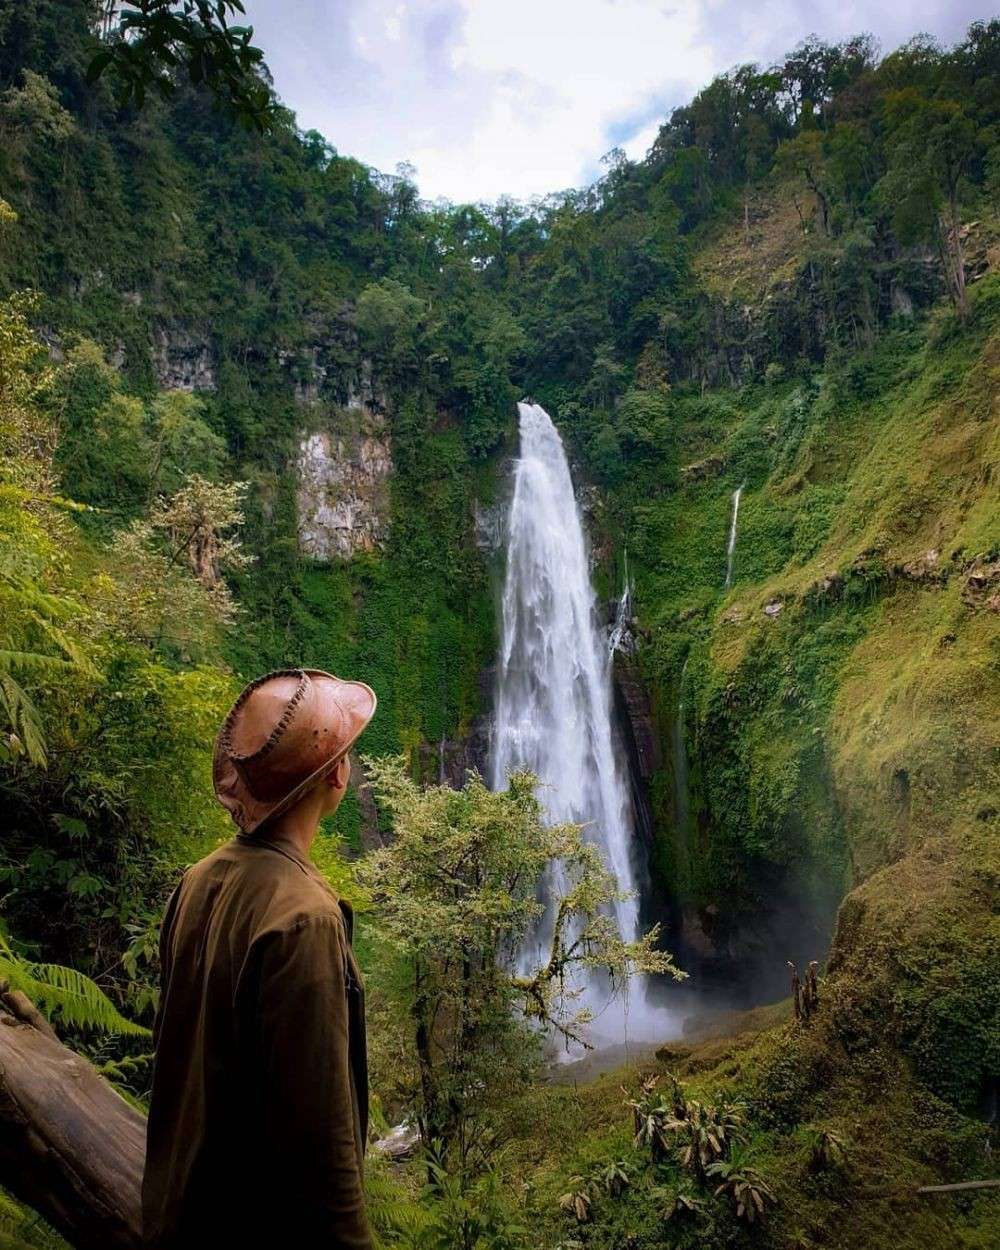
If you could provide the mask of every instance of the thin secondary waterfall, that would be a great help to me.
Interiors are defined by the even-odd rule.
[[[520,446],[508,523],[507,562],[503,594],[497,695],[491,755],[491,783],[498,788],[506,785],[508,773],[523,766],[540,778],[539,797],[550,820],[585,823],[623,890],[634,891],[637,877],[632,861],[634,820],[625,771],[613,745],[611,657],[606,629],[601,626],[589,574],[587,548],[562,441],[548,414],[538,404],[519,403]],[[614,905],[621,936],[632,941],[639,932],[638,900],[633,898]],[[544,921],[536,945],[521,952],[526,968],[539,958],[546,936]],[[598,984],[586,985],[583,992],[593,1010],[599,1011],[606,995]],[[548,902],[561,890],[554,865],[545,884],[543,901]]]
[[[734,555],[737,533],[737,525],[740,501],[744,486],[740,485],[732,494],[732,510],[727,549],[727,566],[724,586],[727,590],[731,587]]]
[[[629,578],[627,556],[626,550],[625,557],[624,583],[621,596],[617,602],[613,621],[608,640],[608,649],[612,659],[616,651],[628,655],[635,651],[635,640],[632,634],[632,600],[633,588]]]

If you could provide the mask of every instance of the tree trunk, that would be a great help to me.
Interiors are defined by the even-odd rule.
[[[948,213],[939,213],[938,226],[943,266],[948,291],[960,319],[964,321],[968,313],[968,298],[966,288],[964,251],[961,238],[961,219],[956,200],[952,197],[949,201]]]
[[[86,1060],[60,1043],[46,1021],[22,994],[4,989],[0,994],[0,1184],[41,1214],[78,1250],[137,1250],[141,1245],[140,1187],[145,1153],[145,1121]]]
[[[825,237],[830,237],[830,209],[828,200],[821,188],[818,181],[811,170],[808,167],[805,171],[806,180],[816,199],[820,209],[822,230]]]
[[[917,1195],[924,1196],[1000,1188],[1000,1179],[989,1179],[983,1180],[937,1185],[920,1186],[916,1191]]]

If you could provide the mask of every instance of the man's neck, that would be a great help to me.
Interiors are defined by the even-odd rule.
[[[280,840],[290,844],[306,859],[310,858],[310,851],[318,831],[320,814],[311,803],[303,802],[277,818],[265,832],[264,837],[269,840]]]

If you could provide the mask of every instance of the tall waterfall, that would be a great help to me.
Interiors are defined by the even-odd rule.
[[[740,485],[732,494],[732,509],[727,548],[727,566],[724,587],[729,590],[732,582],[733,563],[737,532],[737,525],[740,501],[744,486]]]
[[[632,859],[634,818],[625,772],[615,747],[612,716],[611,654],[605,629],[599,624],[582,524],[561,439],[548,414],[539,405],[519,403],[520,449],[508,522],[507,563],[503,596],[496,710],[491,755],[491,784],[505,787],[508,774],[521,766],[530,769],[541,779],[539,797],[551,822],[584,822],[623,890],[634,891],[637,876]],[[621,936],[632,941],[639,932],[638,901],[634,898],[614,905]],[[583,987],[586,1004],[599,1013],[607,994],[596,980]],[[525,967],[534,966],[547,935],[544,920],[535,946],[521,952]],[[543,885],[543,902],[550,902],[562,885],[554,865]]]

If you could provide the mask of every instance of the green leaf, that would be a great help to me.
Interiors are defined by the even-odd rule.
[[[87,1031],[146,1037],[150,1035],[149,1030],[123,1016],[95,982],[76,970],[61,965],[31,962],[23,959],[14,952],[6,938],[0,933],[0,978],[6,979],[13,988],[21,991],[48,1016],[67,1026]]]

